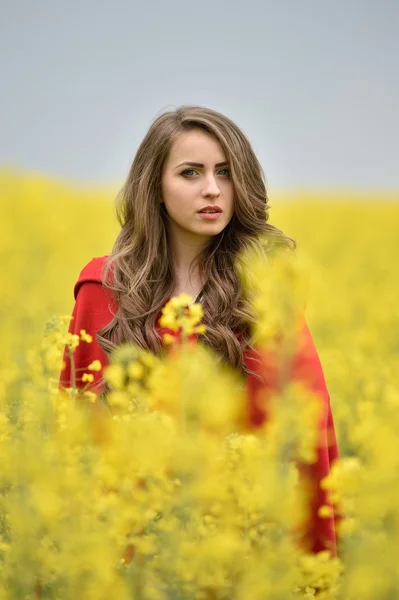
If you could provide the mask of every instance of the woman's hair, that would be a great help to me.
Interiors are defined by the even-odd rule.
[[[184,105],[174,110],[160,115],[152,123],[136,153],[126,181],[117,197],[116,210],[121,229],[105,265],[102,284],[111,289],[117,300],[117,310],[111,322],[97,333],[98,342],[108,357],[115,346],[123,342],[131,342],[156,354],[162,349],[162,339],[155,327],[157,318],[166,301],[170,298],[174,287],[174,280],[164,205],[161,201],[162,195],[161,186],[163,166],[173,143],[180,135],[195,129],[201,129],[211,134],[220,142],[229,163],[234,190],[234,215],[223,231],[212,237],[210,243],[195,259],[202,280],[206,282],[202,292],[203,320],[207,330],[200,340],[216,352],[222,363],[238,368],[244,375],[248,374],[244,361],[244,349],[251,345],[250,338],[252,314],[243,292],[235,261],[240,252],[252,245],[260,245],[265,237],[272,241],[273,246],[295,251],[296,242],[268,222],[269,205],[264,173],[247,137],[232,120],[220,113],[202,106]],[[107,277],[112,269],[112,278]]]

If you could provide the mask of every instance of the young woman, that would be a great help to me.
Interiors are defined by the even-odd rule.
[[[276,385],[270,365],[256,361],[256,352],[249,342],[251,314],[244,300],[235,264],[237,253],[266,234],[277,247],[295,250],[296,242],[268,223],[268,198],[262,168],[247,138],[234,122],[216,111],[198,106],[182,106],[155,119],[140,145],[121,193],[117,213],[121,229],[110,255],[94,258],[83,268],[74,289],[75,305],[69,331],[78,334],[83,329],[94,338],[92,343],[79,345],[74,356],[76,367],[82,369],[97,359],[105,366],[115,345],[128,341],[156,353],[162,348],[162,330],[158,322],[162,308],[168,299],[184,292],[201,302],[204,310],[203,322],[208,330],[200,339],[220,356],[221,361],[238,369],[245,375],[249,405],[254,426],[259,425],[266,416],[256,398]],[[318,517],[318,507],[330,504],[319,483],[329,472],[332,462],[339,458],[329,396],[319,358],[308,327],[304,321],[302,346],[294,361],[292,377],[304,380],[310,389],[320,395],[324,409],[320,424],[320,441],[316,463],[304,467],[315,486],[311,520],[305,542],[311,551],[316,552],[328,548],[336,556],[336,527],[338,516],[333,509],[329,518]],[[66,351],[59,385],[72,386],[72,378],[79,388],[87,384],[72,376],[71,366]],[[96,373],[91,389],[99,394],[106,389],[101,371]]]

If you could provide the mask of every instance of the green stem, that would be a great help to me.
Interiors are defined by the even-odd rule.
[[[182,414],[182,422],[183,432],[186,433],[187,429],[186,407],[185,399],[185,395],[184,394],[181,398]],[[181,345],[184,347],[187,341],[187,335],[183,326],[181,326]]]
[[[70,359],[71,366],[72,386],[73,390],[72,397],[75,401],[76,397],[76,368],[72,350],[68,345],[69,360]]]

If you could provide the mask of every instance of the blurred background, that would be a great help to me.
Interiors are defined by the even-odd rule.
[[[42,0],[1,0],[0,53],[2,92],[0,119],[0,164],[81,184],[119,185],[124,180],[136,149],[152,121],[158,113],[185,103],[201,104],[221,111],[237,122],[250,138],[266,173],[270,190],[332,188],[370,192],[399,189],[399,61],[399,4],[396,0],[274,1],[269,0],[225,1],[204,0],[200,3],[124,0],[100,3],[90,0],[49,2]]]

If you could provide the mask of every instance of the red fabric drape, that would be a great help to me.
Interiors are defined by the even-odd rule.
[[[293,379],[301,381],[321,399],[323,409],[319,425],[319,440],[316,463],[310,464],[298,464],[300,473],[310,481],[313,490],[310,502],[310,518],[302,541],[308,550],[315,553],[328,548],[333,556],[337,556],[337,545],[336,528],[343,515],[327,498],[327,492],[320,488],[320,481],[328,475],[333,462],[339,459],[339,455],[329,395],[319,357],[309,329],[304,318],[301,343],[294,357],[291,374]],[[74,354],[76,368],[86,368],[93,360],[98,359],[104,367],[107,363],[107,357],[96,340],[96,332],[109,323],[112,317],[111,310],[115,311],[116,303],[110,292],[101,284],[103,267],[107,256],[92,259],[82,270],[74,287],[75,302],[69,332],[79,334],[82,328],[94,338],[91,344],[81,342]],[[263,383],[253,376],[248,376],[246,386],[249,420],[254,429],[262,424],[267,417],[267,395],[277,389],[277,371],[271,355],[263,352],[261,362],[256,364],[254,354],[248,351],[245,357],[246,364],[252,370],[262,375]],[[60,386],[71,386],[71,366],[66,348],[63,359],[65,366],[60,375]],[[98,393],[103,389],[99,385],[102,372],[91,372],[94,376],[94,381],[89,387]],[[331,506],[332,512],[331,518],[320,518],[317,513],[321,505]],[[77,387],[87,385],[77,381]],[[81,375],[84,371],[77,371]]]

